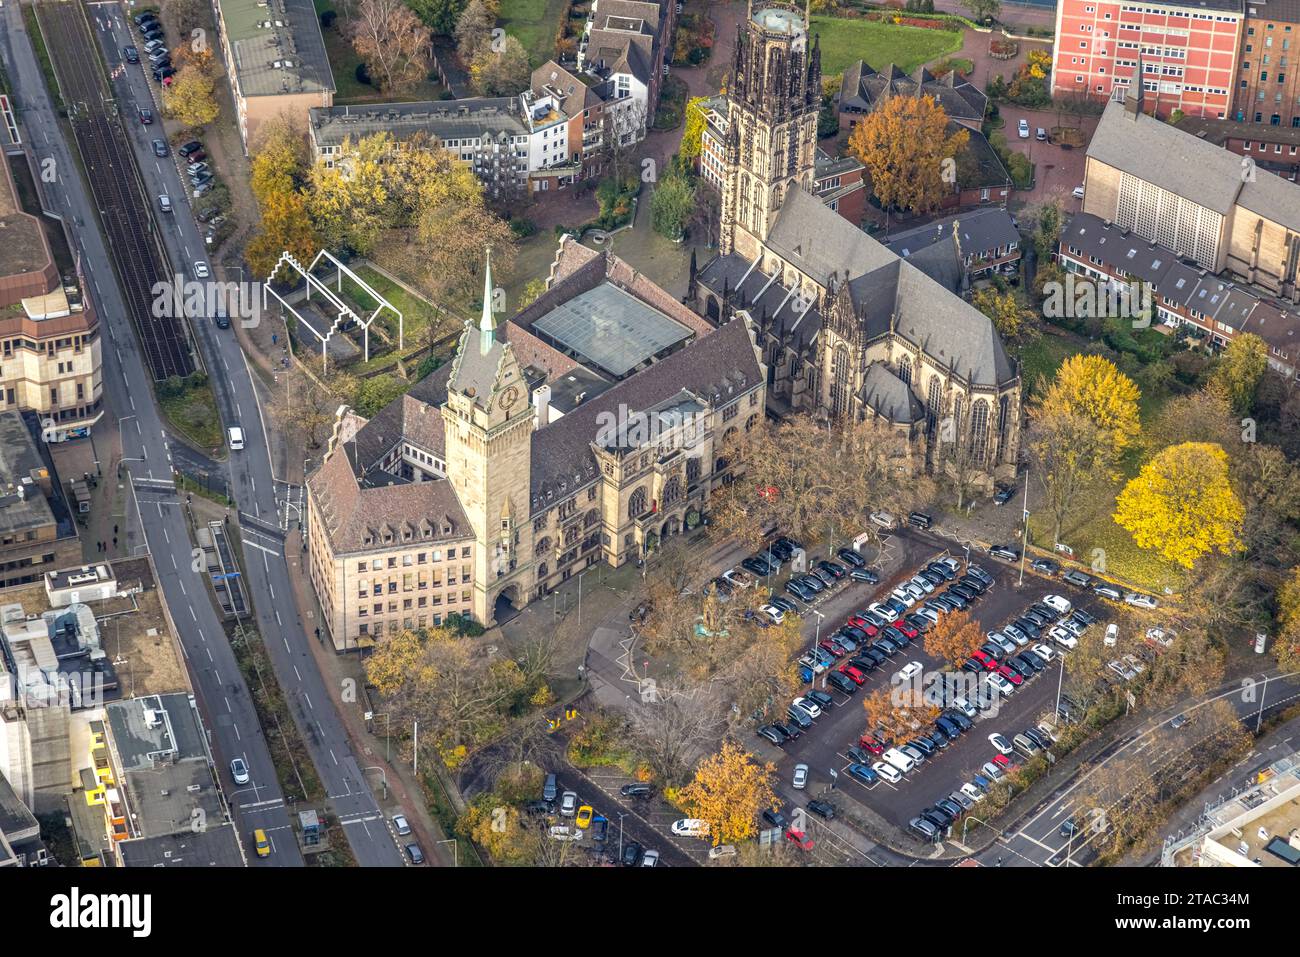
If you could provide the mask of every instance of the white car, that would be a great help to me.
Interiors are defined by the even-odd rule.
[[[893,676],[894,683],[899,684],[907,683],[913,678],[923,672],[924,666],[918,661],[912,661],[907,664],[898,672]]]
[[[1118,632],[1118,626],[1115,622],[1107,625],[1103,643],[1108,647],[1113,647],[1117,644]]]
[[[736,856],[737,850],[735,846],[731,845],[721,845],[709,849],[708,856],[708,860],[716,860]]]
[[[1048,631],[1048,637],[1063,647],[1072,650],[1078,645],[1078,637],[1072,634],[1065,629],[1059,626],[1055,626]]]
[[[916,597],[912,595],[910,591],[900,586],[891,592],[891,596],[910,608],[916,601]]]
[[[962,785],[960,789],[962,793],[976,803],[978,803],[985,799],[985,793],[973,784],[968,782]]]
[[[210,275],[208,265],[204,262],[200,261],[196,261],[193,265],[195,276],[200,279],[207,279]]]
[[[989,685],[1005,696],[1009,696],[1014,691],[1014,686],[1004,677],[1000,674],[994,673],[989,675],[988,680]]]
[[[988,736],[989,742],[1002,754],[1010,754],[1014,750],[1011,744],[1001,733],[993,733]]]
[[[1017,648],[1017,642],[1008,637],[996,632],[991,632],[986,636],[989,642],[995,645],[1008,655],[1014,654]],[[1026,639],[1021,643],[1028,643]]]
[[[397,814],[392,816],[392,822],[396,833],[400,836],[406,836],[412,833],[408,820],[401,814]]]
[[[1073,607],[1071,602],[1062,596],[1053,594],[1048,594],[1041,599],[1043,604],[1051,608],[1062,616],[1069,614]]]
[[[1059,736],[1054,726],[1044,723],[1039,723],[1036,728],[1042,733],[1048,737],[1051,741],[1055,742],[1059,740]]]
[[[250,780],[250,775],[245,761],[241,758],[236,757],[231,761],[230,768],[233,780],[236,785],[247,785]]]
[[[878,776],[890,783],[896,784],[902,780],[902,775],[898,769],[883,761],[873,763],[872,768]]]
[[[1158,607],[1158,603],[1157,599],[1151,596],[1139,593],[1125,593],[1124,600],[1127,604],[1137,607],[1148,609],[1154,609]]]
[[[1046,663],[1050,663],[1057,657],[1057,653],[1050,646],[1041,643],[1033,646],[1030,650],[1043,660]]]
[[[710,826],[707,821],[700,819],[680,819],[672,823],[671,828],[672,833],[677,836],[698,838],[707,837],[710,831]]]
[[[961,567],[961,563],[956,559],[950,556],[946,556],[937,560],[938,562],[948,567],[950,571],[955,573],[959,571]]]
[[[910,580],[910,583],[921,589],[924,594],[931,594],[935,589],[935,585],[924,578],[917,576]]]
[[[577,807],[579,802],[577,793],[573,791],[566,791],[562,794],[559,811],[562,816],[573,817],[576,813]]]
[[[796,765],[793,772],[792,785],[794,789],[803,790],[806,786],[809,773],[809,769],[807,764],[800,763]]]
[[[1072,193],[1074,197],[1079,199],[1083,199],[1085,194],[1085,190],[1083,185],[1078,185],[1080,186],[1075,187]]]
[[[640,867],[654,867],[658,864],[660,856],[659,851],[654,849],[645,850]]]
[[[939,613],[930,608],[922,608],[915,613],[933,624],[937,623],[939,619]]]
[[[823,714],[820,706],[813,701],[804,697],[800,697],[793,700],[793,706],[807,714],[810,718],[815,719],[819,718]]]
[[[954,701],[952,705],[969,718],[974,718],[978,712],[975,706],[964,696],[959,696]]]
[[[1018,134],[1019,138],[1026,139],[1030,138],[1030,127],[1026,118],[1021,118],[1018,123]]]
[[[760,611],[771,621],[775,624],[780,625],[784,619],[784,612],[780,609],[773,605],[765,604],[760,607]]]

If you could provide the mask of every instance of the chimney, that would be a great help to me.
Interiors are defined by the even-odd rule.
[[[550,385],[544,384],[533,390],[533,402],[535,410],[535,428],[539,429],[549,424],[549,410],[551,395]]]

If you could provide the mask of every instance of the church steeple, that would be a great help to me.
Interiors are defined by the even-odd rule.
[[[495,321],[492,307],[493,303],[493,290],[491,268],[491,249],[489,245],[486,249],[486,260],[482,312],[479,325],[480,334],[479,349],[481,355],[487,355],[495,340]]]

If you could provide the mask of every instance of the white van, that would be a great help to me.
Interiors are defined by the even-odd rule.
[[[886,530],[894,530],[897,526],[897,519],[890,513],[886,511],[878,511],[870,514],[869,519],[872,523]]]
[[[1041,599],[1042,603],[1057,612],[1059,616],[1064,616],[1070,613],[1073,607],[1071,602],[1062,596],[1053,594],[1048,594]]]
[[[915,768],[915,761],[896,748],[890,748],[881,755],[882,759],[888,764],[904,774],[908,773]]]
[[[230,427],[228,430],[228,441],[230,448],[234,451],[239,451],[244,449],[244,434],[241,428],[237,427]]]
[[[681,819],[672,823],[671,830],[675,836],[684,837],[700,838],[709,837],[710,827],[707,821],[700,819]]]

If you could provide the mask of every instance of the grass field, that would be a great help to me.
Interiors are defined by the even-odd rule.
[[[882,70],[891,63],[909,73],[921,65],[954,52],[962,46],[962,35],[956,31],[927,29],[872,21],[814,16],[812,20],[813,31],[820,35],[823,76],[830,76],[842,73],[854,61],[861,59],[877,70]]]
[[[501,25],[508,35],[517,38],[528,52],[531,65],[535,68],[555,55],[555,39],[561,18],[567,14],[569,0],[501,0],[498,17]]]
[[[225,440],[214,396],[210,386],[206,384],[198,386],[188,386],[181,395],[167,397],[159,395],[159,401],[166,418],[199,449],[221,451]]]

